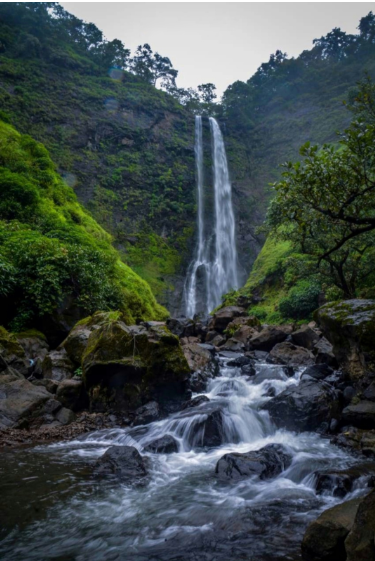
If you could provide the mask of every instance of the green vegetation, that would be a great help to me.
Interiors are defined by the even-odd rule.
[[[2,272],[0,286],[0,307],[2,311],[2,323],[18,331],[30,325],[38,324],[39,318],[53,313],[66,296],[73,296],[75,304],[82,310],[82,315],[98,310],[121,309],[128,321],[134,322],[137,318],[158,319],[166,317],[166,311],[158,305],[147,283],[122,262],[111,244],[111,238],[79,204],[73,191],[58,175],[45,147],[28,136],[19,134],[11,125],[0,122],[0,267]]]

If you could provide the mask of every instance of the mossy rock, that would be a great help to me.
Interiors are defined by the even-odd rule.
[[[332,343],[335,356],[340,363],[353,379],[359,377],[364,373],[375,368],[375,300],[354,299],[326,304],[314,313],[314,318],[319,324],[328,340]]]
[[[173,394],[184,393],[184,385],[188,377],[190,370],[177,337],[170,332],[164,324],[153,322],[144,325],[134,326],[128,326],[122,321],[118,319],[112,320],[108,319],[91,331],[82,359],[83,375],[85,386],[89,393],[92,408],[111,409],[134,408],[154,394],[164,390]],[[94,317],[86,323],[86,327],[92,324]]]

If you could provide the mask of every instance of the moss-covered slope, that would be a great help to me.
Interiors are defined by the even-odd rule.
[[[121,261],[119,253],[112,247],[111,237],[79,203],[73,189],[66,184],[58,174],[46,148],[29,136],[20,134],[10,125],[0,121],[0,323],[18,330],[29,325],[39,325],[58,312],[63,316],[67,310],[74,308],[72,320],[98,309],[121,309],[128,321],[133,322],[138,318],[151,319],[163,319],[168,314],[156,301],[148,284],[129,267]]]

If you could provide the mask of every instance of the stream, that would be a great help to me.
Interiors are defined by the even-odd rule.
[[[216,561],[241,560],[264,561],[300,559],[300,543],[307,524],[323,510],[341,501],[330,494],[316,496],[314,471],[331,467],[343,469],[356,463],[355,458],[315,433],[298,434],[283,430],[276,430],[266,412],[258,412],[259,406],[291,384],[298,384],[302,370],[288,378],[281,366],[257,363],[255,377],[243,376],[239,368],[228,366],[228,358],[220,357],[220,375],[210,381],[206,394],[210,402],[174,414],[163,420],[139,427],[106,429],[85,435],[74,441],[2,451],[0,462],[1,500],[0,529],[0,558],[8,561],[41,560],[76,561]],[[255,477],[233,482],[223,482],[215,476],[215,464],[226,452],[246,452],[259,449],[270,443],[282,443],[293,457],[290,467],[273,479],[262,481]],[[150,458],[150,479],[144,486],[132,488],[114,479],[97,480],[91,476],[91,464],[112,445],[133,445]],[[201,448],[207,411],[220,410],[223,420],[222,445],[212,448]],[[174,435],[179,445],[179,452],[170,454],[145,454],[143,444],[164,434]],[[364,493],[366,489],[362,482],[345,500]]]

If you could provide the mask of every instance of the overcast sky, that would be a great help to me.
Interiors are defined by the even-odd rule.
[[[195,87],[201,83],[214,82],[220,94],[235,80],[247,80],[256,70],[262,62],[267,62],[271,53],[279,49],[291,56],[296,56],[312,46],[312,40],[326,34],[335,26],[349,33],[355,33],[360,18],[375,8],[373,3],[358,2],[348,3],[341,2],[333,3],[200,3],[86,2],[61,2],[65,9],[85,21],[95,23],[109,40],[119,38],[134,51],[139,44],[149,43],[154,51],[170,58],[174,66],[179,72],[177,83],[179,87]]]

